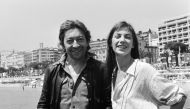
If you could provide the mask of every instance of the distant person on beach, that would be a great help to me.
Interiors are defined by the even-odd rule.
[[[23,92],[24,90],[24,83],[22,86]]]
[[[141,62],[139,59],[138,42],[136,34],[132,26],[128,22],[122,21],[116,24],[111,30],[108,37],[107,44],[108,48],[106,61],[107,65],[108,72],[112,74],[112,92],[111,96],[112,104],[113,109],[158,109],[162,105],[168,105],[172,109],[183,109],[184,104],[186,100],[186,96],[183,90],[178,85],[174,84],[169,80],[160,76],[157,70],[147,63]]]
[[[90,48],[89,44],[91,37],[90,33],[87,29],[85,25],[81,22],[77,20],[66,20],[61,26],[59,36],[60,45],[63,47],[64,53],[59,61],[49,66],[45,73],[43,86],[41,96],[38,103],[37,108],[40,109],[98,109],[111,109],[111,81],[105,71],[105,66],[102,62],[98,61],[93,58],[94,54],[88,52]]]

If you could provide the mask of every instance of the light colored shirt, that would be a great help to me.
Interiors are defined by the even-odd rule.
[[[126,76],[117,84],[113,87],[113,82],[114,78],[112,81],[112,103],[113,109],[157,109],[161,105],[172,105],[180,101],[183,95],[184,95],[184,91],[177,85],[172,83],[171,81],[160,76],[158,71],[149,64],[142,62],[141,62],[137,59],[135,59],[131,66],[128,68],[126,72]]]

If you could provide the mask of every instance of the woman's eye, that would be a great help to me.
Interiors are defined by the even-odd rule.
[[[122,36],[118,34],[114,36],[116,39],[120,38]]]
[[[132,39],[132,36],[129,34],[128,34],[124,36],[126,40],[127,39]]]

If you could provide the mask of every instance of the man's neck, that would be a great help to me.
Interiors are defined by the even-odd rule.
[[[72,59],[72,58],[68,56],[67,59],[68,64],[69,64],[73,66],[84,65],[86,62],[86,58],[76,59]]]
[[[85,67],[86,65],[87,59],[86,58],[78,60],[73,59],[68,56],[67,59],[68,65],[70,65],[73,69],[76,74],[80,74]]]

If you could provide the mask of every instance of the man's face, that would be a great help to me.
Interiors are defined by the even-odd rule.
[[[88,44],[84,34],[83,33],[80,29],[74,28],[72,29],[71,29],[65,32],[64,43],[64,47],[69,57],[75,60],[80,60],[85,58],[85,56],[87,49]]]

